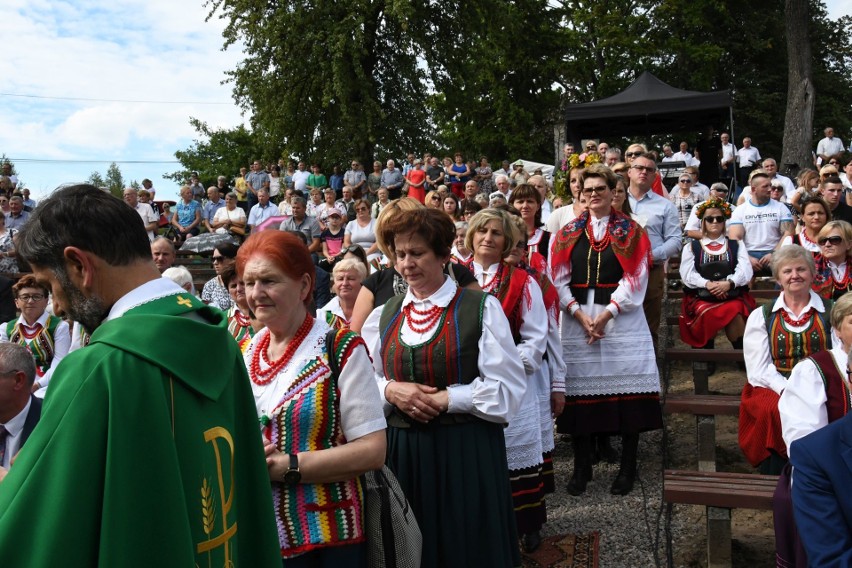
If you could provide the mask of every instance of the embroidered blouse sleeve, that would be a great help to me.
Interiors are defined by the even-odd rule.
[[[613,317],[617,317],[619,313],[633,311],[642,307],[647,289],[649,276],[647,263],[640,264],[640,274],[638,280],[638,287],[634,288],[628,281],[626,277],[622,277],[619,281],[617,286],[606,309],[611,313]]]
[[[744,353],[748,382],[755,387],[769,388],[779,394],[785,389],[787,381],[784,376],[778,372],[772,360],[769,339],[762,308],[758,308],[749,315],[744,332]]]
[[[556,240],[555,237],[551,242],[550,254],[548,256],[548,268],[551,275],[555,275],[552,278],[553,284],[556,288],[559,296],[559,305],[560,311],[568,311],[571,315],[578,310],[579,306],[572,293],[570,288],[571,278],[571,266],[569,262],[566,266],[554,266],[553,263],[554,256],[553,251]]]
[[[340,406],[342,431],[347,440],[351,441],[373,432],[385,429],[386,423],[379,391],[373,373],[371,362],[366,348],[362,345],[355,347],[341,369],[338,385],[340,389]]]
[[[490,422],[507,423],[515,414],[519,406],[526,387],[526,376],[511,335],[509,324],[498,301],[493,296],[487,296],[483,316],[483,331],[478,343],[479,350],[478,363],[480,375],[469,384],[454,386],[448,389],[449,401],[448,413],[469,413]]]
[[[54,356],[49,369],[45,373],[38,381],[43,388],[48,385],[54,371],[63,358],[67,355],[70,349],[71,342],[70,331],[67,322],[63,321],[57,326],[54,336]]]
[[[827,399],[821,376],[813,360],[805,359],[796,365],[786,383],[786,387],[780,398],[778,405],[782,429],[782,434],[789,454],[791,445],[794,441],[823,427],[828,424],[826,405]]]
[[[383,367],[381,353],[381,339],[379,327],[381,314],[383,306],[378,306],[370,314],[362,327],[361,334],[365,342],[373,364],[373,375],[378,387],[378,391],[383,405],[385,414],[389,414],[392,409],[392,405],[385,399],[384,395],[385,389],[390,381],[385,377]]]
[[[524,295],[529,294],[529,300],[525,297],[521,297],[521,318],[522,322],[520,328],[521,341],[517,346],[525,371],[528,375],[534,372],[540,367],[546,344],[548,328],[548,318],[540,288],[531,276],[527,275],[526,289]]]
[[[687,243],[683,248],[679,270],[683,283],[690,288],[706,288],[708,280],[702,277],[695,269],[694,263],[695,259],[691,243]]]

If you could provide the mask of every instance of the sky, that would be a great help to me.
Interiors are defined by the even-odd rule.
[[[35,198],[44,197],[61,184],[86,180],[94,170],[104,175],[111,161],[117,162],[127,182],[150,178],[161,199],[176,199],[177,185],[163,178],[163,174],[181,169],[173,154],[190,146],[197,135],[188,118],[195,117],[214,127],[231,128],[247,121],[231,97],[231,85],[221,83],[242,58],[239,45],[222,52],[224,22],[216,16],[207,22],[203,0],[3,0],[4,30],[12,30],[4,42],[0,74],[0,153],[15,161],[19,177]],[[828,0],[826,4],[831,19],[852,13],[852,0]],[[230,177],[237,172],[222,172]]]

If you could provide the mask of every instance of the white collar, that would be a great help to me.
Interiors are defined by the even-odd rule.
[[[44,328],[46,324],[48,318],[50,314],[45,310],[39,318],[32,324],[27,324],[22,314],[17,321],[20,325],[28,328],[32,328],[39,324]]]
[[[821,313],[825,311],[825,308],[821,298],[812,290],[810,290],[809,295],[810,295],[808,304],[802,312],[803,313],[809,309],[812,308]],[[774,304],[772,310],[774,312],[782,308],[789,312],[794,316],[798,316],[801,314],[795,314],[785,302],[783,291]]]
[[[714,239],[712,239],[706,236],[702,237],[700,241],[702,245],[713,243],[726,244],[727,240],[724,234],[723,234],[718,237]]]
[[[161,277],[147,282],[125,294],[115,302],[105,320],[108,321],[122,316],[127,311],[133,308],[157,299],[172,295],[187,293],[185,290],[168,278]]]
[[[475,261],[472,264],[474,271],[477,276],[481,274],[496,274],[500,267],[502,263],[498,262],[490,265],[487,269]]]
[[[454,297],[457,289],[457,285],[455,281],[444,275],[444,282],[441,287],[428,298],[420,299],[415,296],[410,288],[408,290],[402,303],[402,308],[411,303],[431,305],[436,305],[442,307],[447,307]]]

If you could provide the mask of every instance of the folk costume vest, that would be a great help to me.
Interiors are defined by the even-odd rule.
[[[57,328],[61,322],[60,318],[48,315],[45,325],[29,336],[26,332],[20,318],[7,322],[6,333],[11,343],[17,343],[26,347],[32,353],[36,367],[36,373],[38,377],[43,376],[50,367],[55,354],[54,337]]]
[[[690,244],[693,253],[695,270],[705,279],[716,282],[725,280],[729,276],[735,273],[738,262],[739,241],[733,240],[728,240],[725,248],[720,250],[718,254],[712,254],[705,250],[698,239],[693,239]],[[704,288],[698,289],[687,288],[688,293],[697,293],[701,300],[718,301],[716,297]],[[738,296],[745,291],[747,291],[747,287],[736,287],[727,294],[729,299]]]
[[[486,295],[482,292],[458,288],[454,297],[444,311],[432,338],[419,345],[407,345],[401,338],[401,326],[405,324],[401,309],[404,296],[397,296],[386,302],[380,318],[380,327],[382,340],[381,351],[385,375],[390,380],[423,384],[443,390],[451,385],[469,384],[479,375],[478,362],[479,349],[478,344],[482,331],[482,324]]]
[[[332,346],[326,343],[324,353],[308,362],[300,371],[287,392],[269,416],[260,417],[265,433],[280,451],[287,454],[326,449],[345,443],[342,432],[339,400],[340,392],[330,362],[331,356],[336,359],[337,368],[343,369],[355,346],[365,344],[358,334],[338,329]],[[322,547],[361,543],[365,538],[363,518],[363,489],[359,477],[344,481],[318,484],[304,483],[293,485],[273,484],[273,499],[282,555],[285,559]]]
[[[821,298],[826,299],[837,300],[844,294],[852,289],[852,260],[847,259],[846,266],[846,270],[843,278],[840,282],[835,279],[828,262],[821,254],[817,254],[814,259],[816,267],[816,272],[812,286],[812,288]]]
[[[788,329],[780,314],[782,309],[772,312],[772,304],[766,304],[762,307],[767,330],[771,357],[779,373],[788,378],[795,364],[803,359],[823,350],[830,350],[832,346],[830,330],[829,315],[833,306],[833,301],[823,299],[824,312],[816,312],[816,317],[811,318],[809,326],[801,332],[794,332]]]
[[[623,274],[623,270],[617,260],[612,247],[607,247],[599,252],[592,249],[588,237],[584,231],[571,252],[572,274],[570,287],[573,295],[580,304],[585,304],[588,299],[589,288],[593,290],[595,304],[604,305],[608,304]]]
[[[815,365],[823,381],[827,399],[826,403],[828,423],[831,423],[845,416],[852,407],[852,393],[847,382],[843,377],[845,370],[838,369],[836,362],[830,351],[826,350],[814,354],[809,357]]]
[[[251,340],[255,333],[251,325],[251,319],[246,315],[244,315],[234,304],[228,312],[228,330],[237,342],[241,352],[245,353]]]

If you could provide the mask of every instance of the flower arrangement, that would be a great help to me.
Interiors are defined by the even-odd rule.
[[[731,219],[732,211],[730,204],[718,198],[711,198],[698,205],[696,210],[696,214],[699,219],[703,219],[704,216],[707,209],[714,208],[721,210],[726,219]]]
[[[554,174],[554,192],[563,200],[568,199],[570,203],[572,197],[569,190],[568,180],[569,172],[573,169],[580,167],[584,168],[596,163],[602,163],[601,155],[595,151],[580,155],[576,153],[570,155],[568,158],[561,161],[561,165]]]

